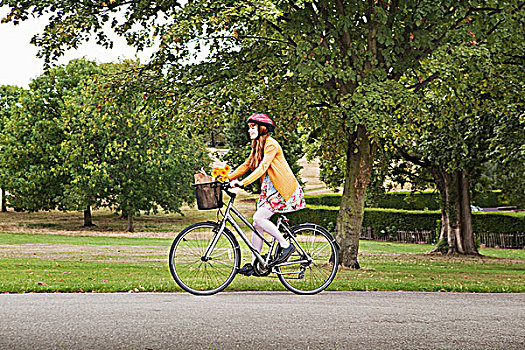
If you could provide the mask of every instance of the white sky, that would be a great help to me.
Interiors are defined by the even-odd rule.
[[[40,19],[31,19],[22,22],[16,26],[11,23],[0,24],[0,85],[16,85],[27,89],[30,80],[42,74],[43,70],[43,60],[36,57],[38,48],[29,43],[32,37],[36,34],[42,32],[48,20],[39,18]],[[135,49],[127,45],[124,39],[114,35],[110,35],[114,42],[114,47],[110,50],[105,49],[101,46],[96,45],[93,40],[83,45],[76,50],[69,50],[58,61],[59,64],[65,64],[71,59],[84,57],[101,62],[115,62],[122,58],[135,58],[136,54],[140,59],[142,63],[148,60],[151,50],[147,52],[141,52],[137,54]],[[0,7],[0,19],[4,17],[8,12],[7,7]]]

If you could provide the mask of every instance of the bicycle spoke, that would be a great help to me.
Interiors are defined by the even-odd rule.
[[[195,294],[213,294],[225,288],[231,281],[235,275],[235,270],[238,263],[239,257],[232,240],[229,236],[223,233],[218,238],[214,247],[209,253],[207,257],[207,262],[202,260],[210,243],[216,236],[215,230],[216,224],[204,223],[191,226],[181,233],[179,237],[174,241],[170,255],[170,268],[175,281],[184,289]]]
[[[330,263],[333,254],[337,254],[334,247],[333,239],[311,224],[299,225],[295,232],[297,236],[297,242],[302,248],[309,259],[311,259],[311,263],[305,268],[303,272],[297,270],[299,265],[288,265],[279,267],[282,274],[278,276],[282,283],[289,289],[300,294],[311,294],[316,293],[324,289],[333,279],[337,270],[337,265]]]
[[[214,259],[213,262],[226,266],[231,267],[235,266],[231,264],[230,264],[217,260]]]
[[[312,258],[319,255],[319,253],[328,247],[331,247],[331,243],[329,242],[327,242],[327,243],[320,247],[319,247],[313,251],[311,251],[310,255]]]

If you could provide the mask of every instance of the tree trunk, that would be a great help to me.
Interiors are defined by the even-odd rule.
[[[440,194],[441,220],[440,234],[436,245],[432,251],[432,253],[438,253],[436,252],[445,253],[448,251],[448,230],[449,226],[448,217],[446,210],[445,211],[447,200],[447,192],[445,186],[445,181],[442,172],[437,168],[432,168],[431,172],[434,178],[434,181],[438,190]]]
[[[458,220],[459,216],[458,209],[458,201],[457,192],[458,188],[457,183],[457,178],[454,173],[451,175],[444,171],[445,187],[446,195],[445,212],[447,216],[448,232],[448,245],[449,247],[448,254],[454,254],[462,251],[461,244],[459,237],[459,229]]]
[[[445,210],[441,209],[441,218],[440,233],[435,246],[431,252],[432,253],[447,253],[448,251],[448,232],[449,226],[448,217]]]
[[[127,214],[127,226],[126,231],[129,232],[134,232],[133,216],[131,212]]]
[[[93,224],[92,217],[91,207],[87,206],[86,210],[84,210],[84,227],[89,227],[96,226]]]
[[[215,134],[213,130],[210,132],[211,136],[211,147],[215,147]]]
[[[480,255],[476,247],[472,223],[472,215],[470,203],[469,182],[466,171],[462,171],[457,174],[460,177],[458,181],[459,189],[459,207],[458,214],[460,215],[459,219],[461,227],[461,239],[463,251],[464,254]]]
[[[455,171],[451,174],[447,172],[442,168],[432,169],[432,173],[441,196],[442,219],[440,236],[438,242],[432,252],[443,252],[444,243],[446,239],[448,247],[447,254],[472,254],[479,255],[475,245],[470,206],[469,185],[466,171]]]
[[[365,127],[360,125],[355,133],[351,136],[347,151],[347,155],[344,187],[335,230],[337,239],[341,246],[340,255],[340,262],[343,266],[357,269],[360,268],[357,258],[359,245],[359,240],[364,214],[364,208],[366,188],[370,180],[370,168],[373,157],[373,148],[370,143]]]
[[[7,212],[7,208],[5,200],[5,191],[4,189],[0,189],[0,193],[1,209],[2,212]]]

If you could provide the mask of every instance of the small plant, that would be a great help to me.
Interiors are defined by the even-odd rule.
[[[449,248],[448,242],[444,239],[441,239],[437,244],[435,248],[435,251],[444,254],[448,252]]]

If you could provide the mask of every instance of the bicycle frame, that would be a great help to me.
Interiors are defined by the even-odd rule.
[[[311,258],[284,262],[271,267],[271,254],[275,248],[276,244],[276,240],[273,238],[271,242],[258,232],[253,226],[233,205],[233,203],[237,195],[225,189],[223,189],[230,197],[230,199],[225,210],[224,216],[219,225],[219,228],[208,246],[202,259],[202,260],[207,261],[219,238],[228,223],[232,226],[249,248],[264,268],[276,267],[297,264],[307,264],[311,262]],[[253,245],[251,241],[241,228],[231,213],[235,214],[244,224],[266,244],[269,248],[266,258],[261,255]],[[297,241],[287,225],[283,222],[283,218],[281,215],[278,219],[277,224],[278,229],[283,228],[290,236],[295,246],[302,254],[302,256],[307,256],[307,254]]]

